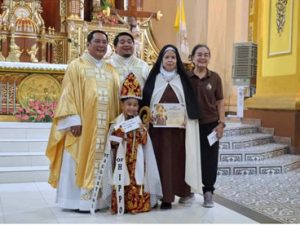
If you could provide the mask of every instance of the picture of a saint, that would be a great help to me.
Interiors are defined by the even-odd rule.
[[[163,105],[159,104],[156,104],[158,105],[155,105],[155,111],[153,119],[154,123],[154,124],[159,125],[166,125],[167,117],[166,109],[165,109]]]

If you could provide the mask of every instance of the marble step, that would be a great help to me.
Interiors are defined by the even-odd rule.
[[[256,133],[259,131],[259,127],[257,125],[251,124],[247,124],[232,122],[226,122],[226,127],[224,131],[224,137],[240,135],[250,134],[252,133]]]
[[[51,126],[51,123],[37,123],[15,122],[0,122],[0,183],[36,182],[37,181],[47,181],[49,172],[49,163],[45,153]]]
[[[33,138],[29,139],[27,138],[25,139],[0,139],[0,152],[45,152],[46,146],[47,146],[48,138]]]
[[[261,145],[274,142],[273,135],[264,133],[253,133],[249,134],[243,135],[230,136],[226,136],[220,139],[220,149],[242,149],[254,146]]]
[[[0,167],[0,183],[14,183],[35,182],[45,182],[48,180],[49,172],[49,167],[47,166],[35,166],[29,167],[31,166],[27,166],[25,167]]]
[[[219,162],[218,169],[218,175],[246,175],[269,174],[279,174],[287,172],[295,169],[300,168],[300,156],[298,155],[285,154],[285,155],[267,159],[263,161],[253,161],[231,162]]]
[[[232,149],[234,150],[226,149],[220,149],[219,154],[219,161],[230,162],[251,161],[261,161],[270,158],[279,156],[288,153],[288,145],[284,144],[274,143],[267,143],[269,144],[255,146],[243,149]]]
[[[20,167],[27,166],[48,166],[49,164],[48,158],[46,157],[44,152],[0,152],[0,167],[13,167],[22,166]]]
[[[37,138],[44,139],[48,139],[50,133],[51,123],[36,123],[6,122],[0,122],[0,140],[3,139],[39,139]]]

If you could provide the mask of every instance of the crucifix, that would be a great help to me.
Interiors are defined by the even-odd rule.
[[[156,13],[152,12],[142,11],[142,0],[128,0],[128,10],[124,10],[116,9],[114,10],[116,14],[117,14],[120,16],[130,17],[139,18],[150,18],[155,17],[159,21],[162,16],[161,12],[159,11]]]
[[[153,17],[159,21],[162,16],[161,12],[159,11],[156,13],[152,12],[142,11],[142,1],[144,0],[127,0],[127,6],[127,10],[115,9],[113,9],[113,11],[121,22],[129,26],[129,29],[131,33],[135,40],[135,47],[136,55],[141,58],[142,46],[140,28],[140,26],[143,26],[144,24],[148,24]],[[124,20],[122,17],[126,17],[128,18]],[[120,3],[116,1],[115,3]],[[145,18],[145,20],[141,20]],[[140,19],[140,21],[137,20]]]

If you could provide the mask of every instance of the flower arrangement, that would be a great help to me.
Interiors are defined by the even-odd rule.
[[[106,16],[103,12],[99,12],[96,17],[97,17],[97,21],[98,19],[102,24],[111,25],[115,25],[119,23],[119,21],[117,17],[110,15],[111,16]]]
[[[101,0],[101,10],[96,16],[97,20],[99,20],[102,24],[111,25],[115,25],[119,23],[119,18],[118,20],[117,16],[111,15],[111,11],[112,5],[110,1],[108,0]]]
[[[16,114],[16,118],[20,119],[21,121],[34,122],[51,122],[54,116],[54,111],[57,105],[57,101],[46,101],[48,100],[43,101],[39,100],[29,99],[27,105],[19,108]]]

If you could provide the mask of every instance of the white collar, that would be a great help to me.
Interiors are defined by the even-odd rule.
[[[99,67],[97,68],[101,67],[101,66],[103,62],[103,60],[101,59],[99,60],[95,58],[88,52],[86,52],[87,56],[90,61],[96,65],[96,67]]]
[[[172,71],[167,71],[164,69],[162,64],[161,63],[160,69],[160,73],[164,79],[168,82],[170,82],[175,76],[176,78],[177,72],[177,70],[176,69]]]
[[[123,57],[115,53],[113,57],[114,57],[116,61],[120,64],[122,64],[126,66],[130,65],[131,64],[132,64],[135,59],[135,56],[134,55],[130,55],[132,56],[125,58],[127,57]]]

